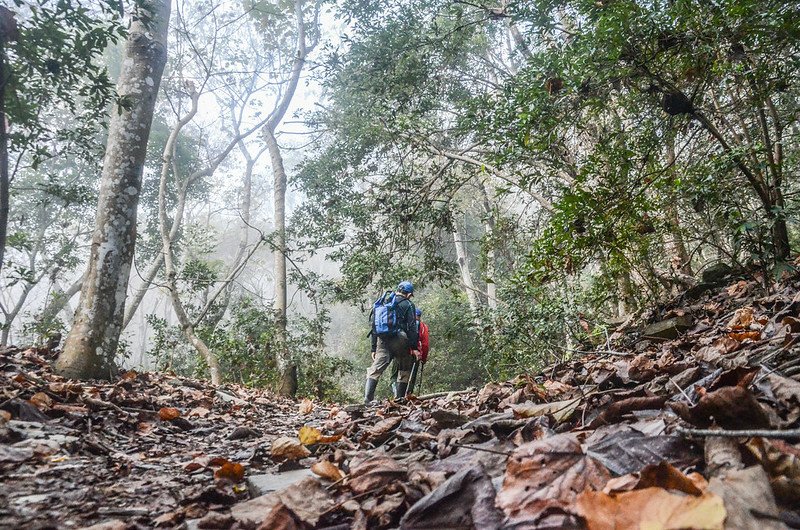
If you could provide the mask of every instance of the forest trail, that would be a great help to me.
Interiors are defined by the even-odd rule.
[[[654,312],[637,327],[619,331],[591,352],[504,383],[491,383],[480,389],[364,408],[284,399],[264,391],[229,385],[219,386],[166,374],[126,372],[115,382],[69,382],[51,373],[48,352],[13,349],[0,351],[0,507],[0,527],[5,528],[248,528],[293,529],[298,528],[636,528],[646,523],[655,528],[800,528],[800,381],[800,280],[795,276],[765,292],[755,280],[744,279],[685,295]],[[702,429],[759,430],[736,437],[710,436]]]

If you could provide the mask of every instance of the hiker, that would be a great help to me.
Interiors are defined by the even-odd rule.
[[[410,299],[413,295],[414,287],[410,281],[402,281],[394,292],[387,291],[374,303],[371,318],[372,323],[371,336],[371,353],[373,362],[368,370],[365,388],[365,403],[373,402],[375,392],[379,378],[393,360],[398,364],[398,380],[395,392],[397,398],[405,396],[414,358],[420,355],[417,349],[419,340],[417,328],[415,307]]]
[[[421,320],[422,312],[421,308],[416,308],[416,317],[419,340],[417,349],[419,356],[415,357],[411,372],[411,378],[408,385],[406,394],[413,394],[416,383],[416,381],[421,379],[420,375],[427,360],[429,351],[429,327]],[[394,363],[392,369],[391,379],[392,383],[392,388],[395,393],[397,392],[396,388],[398,375],[398,364]]]

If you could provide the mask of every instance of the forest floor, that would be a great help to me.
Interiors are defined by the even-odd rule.
[[[750,529],[800,528],[800,382],[792,378],[800,375],[800,280],[793,278],[764,289],[756,279],[733,280],[714,289],[695,289],[653,312],[642,322],[612,334],[597,350],[504,383],[489,383],[484,388],[364,407],[289,401],[263,391],[207,383],[164,374],[127,372],[114,382],[70,382],[51,374],[49,353],[11,348],[0,352],[0,528],[91,528],[120,529],[160,527],[297,529],[306,528],[429,528]]]

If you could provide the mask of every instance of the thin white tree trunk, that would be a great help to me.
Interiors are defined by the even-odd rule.
[[[457,263],[460,273],[462,286],[466,294],[471,311],[474,316],[478,314],[481,304],[477,289],[474,283],[469,267],[469,262],[468,255],[464,239],[464,235],[457,222],[454,221],[454,229],[452,233],[456,251]]]
[[[114,369],[113,364],[121,330],[131,264],[135,246],[137,209],[147,145],[156,100],[167,56],[167,35],[171,4],[170,0],[152,0],[136,5],[128,37],[117,89],[121,99],[120,107],[112,110],[100,187],[100,191],[90,257],[76,317],[61,354],[54,366],[62,376],[77,378],[109,377]]]
[[[307,55],[316,44],[315,39],[309,47],[306,41],[306,31],[303,10],[305,0],[294,0],[297,37],[296,48],[291,74],[282,96],[264,128],[264,137],[271,158],[274,181],[275,234],[274,247],[275,300],[274,309],[276,315],[278,348],[276,357],[281,379],[278,390],[281,395],[293,396],[297,389],[297,368],[287,345],[287,295],[286,256],[287,252],[285,218],[286,174],[280,149],[275,136],[276,128],[282,120],[295,94]]]
[[[265,138],[271,158],[274,181],[274,257],[275,299],[273,308],[276,316],[278,349],[277,363],[280,376],[280,386],[278,390],[281,395],[294,395],[297,389],[296,367],[287,346],[287,312],[288,290],[286,259],[287,248],[286,241],[285,210],[285,201],[287,182],[287,178],[280,149],[272,131],[266,131]]]
[[[496,271],[496,257],[494,248],[496,243],[494,236],[495,224],[494,210],[490,196],[490,192],[486,183],[479,181],[478,186],[481,193],[482,203],[484,214],[484,225],[485,237],[488,239],[486,261],[486,270],[487,282],[486,291],[488,308],[493,311],[497,309],[497,289],[495,281]]]

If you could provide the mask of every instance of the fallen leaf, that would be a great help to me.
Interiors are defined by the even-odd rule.
[[[309,399],[305,398],[299,403],[298,408],[300,414],[305,415],[310,414],[314,410],[315,406],[313,402]]]
[[[699,463],[702,457],[702,449],[683,437],[666,435],[646,436],[637,431],[619,430],[587,448],[587,454],[600,462],[615,474],[622,475],[639,471],[647,465],[657,464],[663,461],[667,461],[680,468],[689,466]]]
[[[734,315],[728,323],[726,327],[733,329],[744,329],[749,327],[754,322],[753,308],[749,306],[737,309]]]
[[[401,519],[400,528],[406,530],[441,528],[472,528],[489,530],[502,528],[503,516],[495,505],[495,491],[491,479],[482,468],[478,467],[463,470],[451,477],[439,487],[413,505]]]
[[[53,399],[48,395],[43,392],[38,392],[31,396],[29,401],[40,410],[46,410],[50,409],[53,405]]]
[[[317,462],[311,466],[311,471],[321,477],[332,482],[337,482],[342,479],[343,475],[339,468],[328,460],[322,460]]]
[[[668,397],[657,397],[633,397],[612,402],[587,426],[594,429],[602,425],[614,423],[624,415],[634,411],[642,410],[661,409]]]
[[[159,418],[163,421],[172,421],[180,416],[180,412],[178,409],[169,407],[164,407],[159,410]]]
[[[609,494],[614,494],[622,492],[654,487],[681,492],[691,495],[700,496],[703,492],[703,488],[707,485],[701,475],[695,473],[690,476],[685,475],[675,467],[666,462],[662,462],[656,465],[645,466],[639,473],[616,478],[609,481],[603,491]]]
[[[246,471],[241,463],[226,462],[218,469],[214,472],[214,477],[218,479],[227,479],[233,482],[239,482],[243,480]]]
[[[321,516],[334,507],[335,503],[331,495],[327,490],[317,479],[309,477],[283,490],[276,492],[284,507],[301,521],[315,527]],[[271,526],[265,528],[275,528]]]
[[[207,416],[210,412],[209,408],[203,407],[194,407],[187,415],[187,416],[192,417],[198,417],[203,418]]]
[[[271,456],[278,458],[283,458],[289,460],[297,460],[308,456],[312,453],[296,438],[286,437],[281,437],[273,440],[271,448]]]
[[[576,436],[572,434],[559,434],[548,438],[528,443],[519,447],[508,460],[505,478],[501,489],[497,497],[497,504],[514,524],[534,524],[541,514],[551,508],[565,507],[573,502],[577,493],[588,488],[602,489],[611,476],[604,466],[591,457],[584,454]]]
[[[321,431],[313,427],[307,426],[302,426],[298,432],[298,438],[302,444],[306,445],[319,444],[334,443],[342,438],[343,434],[328,436],[323,435]]]
[[[729,337],[739,342],[743,342],[745,340],[751,340],[755,341],[760,339],[761,335],[761,331],[746,331],[742,332],[734,332],[728,333]]]
[[[363,493],[400,481],[404,481],[407,477],[407,468],[403,466],[391,457],[379,455],[366,457],[366,458],[351,464],[350,476],[347,484],[354,493],[359,494]]]
[[[759,466],[754,466],[739,470],[729,470],[721,477],[711,477],[708,490],[722,498],[727,513],[726,528],[745,529],[774,530],[784,530],[786,526],[777,521],[780,515],[766,472]],[[776,520],[770,520],[762,515],[771,516]],[[754,512],[758,513],[759,517],[754,516]]]
[[[696,426],[705,427],[715,424],[721,428],[736,429],[749,429],[768,428],[770,424],[769,418],[764,410],[750,390],[739,386],[728,386],[703,395],[695,406],[690,406],[682,402],[671,403],[670,407],[684,420]]]
[[[538,404],[528,402],[517,405],[512,405],[511,407],[516,418],[528,418],[546,415],[552,415],[556,422],[564,422],[570,418],[580,404],[581,398]]]
[[[780,501],[790,505],[800,505],[800,449],[780,440],[768,440],[761,438],[752,438],[745,445],[758,461],[768,474],[772,490]]]
[[[707,493],[701,496],[688,496],[681,493],[672,493],[660,488],[647,488],[611,496],[599,491],[583,490],[577,497],[575,509],[585,520],[589,530],[615,530],[625,528],[655,530],[674,530],[690,528],[696,530],[722,530],[726,515],[726,511],[721,498],[711,493]]]

